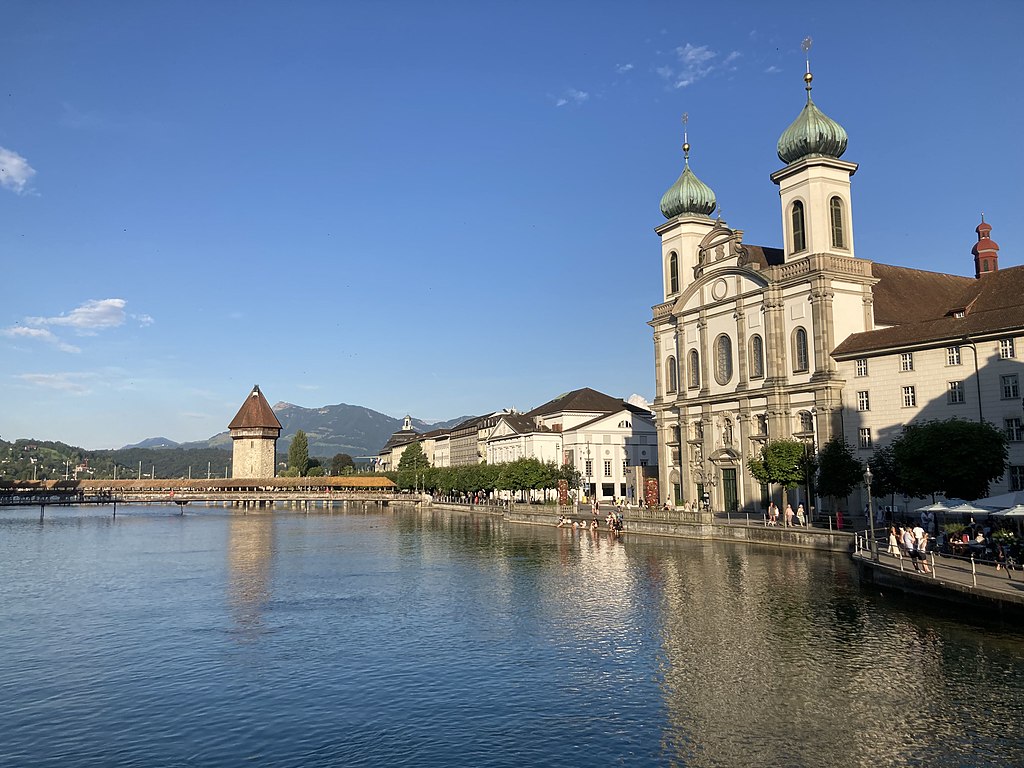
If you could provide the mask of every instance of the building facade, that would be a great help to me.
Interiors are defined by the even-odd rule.
[[[998,267],[998,248],[979,230],[974,279],[874,263],[855,254],[852,182],[857,165],[842,158],[848,141],[843,128],[820,111],[811,97],[811,74],[805,76],[807,96],[804,108],[778,140],[777,153],[784,166],[769,177],[779,188],[782,248],[746,245],[742,231],[711,217],[718,204],[714,192],[689,169],[689,145],[684,138],[684,170],[660,201],[665,223],[655,229],[661,240],[663,301],[652,308],[660,478],[663,499],[680,503],[710,494],[713,509],[756,512],[765,508],[770,490],[759,485],[745,467],[769,440],[794,439],[806,442],[811,452],[836,435],[863,449],[863,459],[916,418],[962,413],[963,400],[936,407],[935,386],[950,387],[941,397],[964,397],[971,378],[939,380],[937,368],[950,347],[971,346],[990,352],[1024,326],[1024,283],[1016,292],[1016,313],[1000,325],[982,319],[969,297],[991,294],[993,306],[1008,296],[995,283],[1012,282]],[[1013,392],[1009,362],[991,366],[989,391],[982,399]],[[976,324],[925,333],[920,325],[974,313]],[[918,368],[900,368],[908,351],[920,356]],[[913,393],[915,386],[928,391],[928,410]],[[856,410],[862,393],[871,400],[872,411]],[[857,370],[871,371],[872,384],[868,386]],[[987,282],[993,290],[971,293]]]

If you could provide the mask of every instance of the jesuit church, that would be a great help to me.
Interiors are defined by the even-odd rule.
[[[853,201],[850,183],[858,165],[842,158],[847,147],[847,132],[814,105],[810,71],[805,76],[807,104],[778,140],[777,151],[783,167],[770,176],[781,192],[782,249],[744,244],[742,233],[711,217],[717,206],[715,195],[689,168],[689,144],[684,142],[684,171],[660,200],[665,222],[655,229],[661,240],[664,301],[653,307],[659,466],[662,497],[668,501],[695,500],[708,492],[714,509],[758,513],[767,506],[767,491],[754,480],[745,466],[769,439],[799,439],[814,449],[841,435],[865,464],[911,420],[957,418],[988,421],[1006,430],[1011,447],[1007,474],[990,489],[992,493],[1024,488],[1024,433],[1019,382],[1024,351],[1024,266],[1000,269],[997,244],[990,237],[992,227],[982,220],[976,231],[972,278],[881,264],[855,254]],[[855,496],[849,502],[863,509],[863,500]]]

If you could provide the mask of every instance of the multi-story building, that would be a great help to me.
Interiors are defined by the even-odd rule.
[[[666,222],[655,229],[662,241],[663,302],[653,308],[659,463],[663,498],[678,502],[710,494],[714,509],[760,509],[767,504],[767,493],[745,468],[768,440],[794,438],[808,442],[809,450],[840,434],[866,451],[892,438],[910,419],[955,412],[971,383],[970,377],[943,376],[945,408],[935,409],[936,364],[953,347],[990,353],[1024,327],[1024,283],[1014,290],[1010,269],[999,273],[995,247],[979,236],[974,279],[870,262],[855,255],[851,179],[858,166],[841,158],[848,142],[844,128],[818,110],[810,95],[812,77],[807,73],[805,107],[778,140],[777,153],[784,166],[770,176],[779,189],[782,219],[782,249],[744,244],[741,231],[711,217],[717,206],[715,194],[689,169],[689,145],[684,138],[684,170],[660,201]],[[1014,390],[1006,362],[990,368],[989,399]],[[926,348],[933,352],[915,368],[903,355],[923,354]],[[1014,309],[997,323],[994,317],[1012,305]],[[1000,411],[1009,432],[1015,423]],[[921,395],[929,392],[928,410]]]
[[[232,478],[274,478],[276,474],[276,442],[280,434],[282,427],[273,410],[256,384],[229,425],[230,434],[232,439]]]

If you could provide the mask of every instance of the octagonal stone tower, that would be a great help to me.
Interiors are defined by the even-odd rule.
[[[274,478],[276,474],[276,441],[280,434],[282,427],[268,402],[256,384],[229,425],[233,446],[232,478]]]

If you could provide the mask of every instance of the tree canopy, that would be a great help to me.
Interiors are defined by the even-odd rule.
[[[300,429],[295,434],[290,444],[288,452],[288,469],[297,472],[298,476],[305,476],[309,468],[310,463],[308,449],[308,440],[305,432]]]
[[[988,422],[971,422],[957,419],[906,425],[903,433],[891,444],[898,477],[898,490],[908,496],[922,497],[941,492],[948,498],[977,499],[987,495],[990,482],[1004,475],[1008,454],[1007,435]]]
[[[353,457],[346,453],[338,453],[331,459],[330,470],[330,475],[335,476],[351,473],[355,470],[355,463]]]
[[[837,436],[830,440],[818,452],[817,493],[837,500],[848,497],[855,487],[863,481],[864,467],[856,457],[851,446]]]
[[[762,449],[759,456],[748,460],[748,470],[758,482],[769,485],[777,484],[787,488],[794,488],[807,479],[810,466],[805,443],[795,440],[777,440],[766,444]]]

